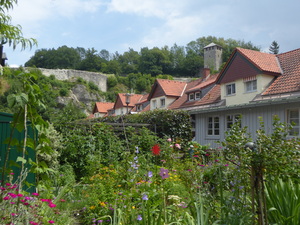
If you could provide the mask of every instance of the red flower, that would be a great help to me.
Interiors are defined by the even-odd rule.
[[[160,149],[159,145],[157,144],[152,147],[152,151],[153,155],[159,155],[161,150]]]

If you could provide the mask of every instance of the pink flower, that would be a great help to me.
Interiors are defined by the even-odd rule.
[[[11,183],[6,183],[6,186],[11,186]]]
[[[55,223],[53,220],[49,220],[48,223],[52,224]]]
[[[225,164],[226,167],[230,165],[226,164]]]
[[[175,146],[176,148],[181,149],[181,148],[180,144],[176,143]]]
[[[170,142],[173,140],[170,138],[168,138],[167,141]]]
[[[17,194],[12,193],[8,193],[12,198],[16,198],[17,196]]]
[[[11,197],[7,196],[2,199],[4,200],[9,200],[10,198]]]
[[[51,202],[47,205],[51,208],[53,208],[57,206],[53,203]]]
[[[36,196],[40,196],[39,195],[38,193],[32,193],[32,195]]]

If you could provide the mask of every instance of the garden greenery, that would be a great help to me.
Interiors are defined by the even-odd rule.
[[[36,131],[34,140],[26,136],[21,142],[7,141],[11,145],[17,144],[25,154],[28,146],[37,154],[36,161],[19,158],[19,164],[29,164],[32,172],[36,173],[38,180],[34,185],[37,191],[30,193],[24,188],[23,181],[26,174],[25,169],[19,174],[13,174],[8,165],[3,170],[4,174],[0,190],[0,217],[5,224],[101,224],[105,225],[136,224],[152,225],[175,224],[197,225],[210,224],[258,224],[260,219],[267,219],[270,224],[297,224],[299,220],[299,139],[289,139],[288,134],[289,126],[282,123],[275,116],[272,133],[266,133],[263,121],[255,137],[251,137],[247,132],[247,127],[242,127],[236,122],[227,133],[225,139],[218,149],[211,149],[191,140],[189,118],[186,112],[166,110],[156,110],[148,113],[115,118],[120,129],[106,123],[113,120],[80,120],[81,115],[68,105],[57,118],[52,126],[41,117],[38,110],[43,108],[43,96],[41,90],[35,81],[39,77],[34,74],[22,72],[18,74],[20,91],[7,96],[9,105],[15,112],[12,127],[26,133],[27,125]],[[129,123],[146,124],[142,127],[124,125]],[[267,218],[259,217],[257,211],[262,212]],[[247,147],[249,142],[254,142],[253,149]],[[259,201],[258,195],[264,197],[266,201]],[[255,178],[259,176],[263,177],[262,181]]]

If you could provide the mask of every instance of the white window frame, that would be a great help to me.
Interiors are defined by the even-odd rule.
[[[195,99],[195,94],[193,93],[189,93],[189,101],[194,101]]]
[[[236,94],[236,87],[235,83],[229,83],[231,84],[227,84],[225,88],[226,94],[226,96],[231,96]]]
[[[201,99],[201,91],[197,91],[199,92],[195,92],[195,100],[197,100]]]
[[[220,134],[220,117],[218,116],[211,116],[207,117],[207,135],[208,137],[219,136]]]
[[[156,100],[152,100],[152,104],[154,110],[155,109],[157,108],[157,101]]]
[[[287,123],[292,125],[292,129],[289,132],[289,136],[295,136],[293,137],[299,136],[300,132],[300,112],[299,108],[296,108],[292,109],[288,109],[287,112]],[[290,114],[293,113],[293,115]]]
[[[231,126],[240,119],[241,115],[242,114],[228,114],[227,116],[226,114],[225,123],[225,128],[228,130],[230,130]],[[230,120],[227,119],[230,117]]]
[[[256,80],[246,81],[245,84],[245,92],[247,93],[252,92],[256,92],[257,90],[257,80],[255,79]]]
[[[166,102],[165,98],[161,98],[160,101],[160,107],[162,108],[166,106],[165,102],[166,104]]]

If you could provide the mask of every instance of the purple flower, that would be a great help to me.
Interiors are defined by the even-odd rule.
[[[143,200],[148,200],[148,198],[147,194],[144,194],[142,197]]]
[[[153,172],[151,171],[150,170],[147,174],[147,175],[150,179],[153,175]]]
[[[142,216],[140,215],[138,215],[137,218],[138,221],[141,221],[142,220]]]
[[[169,177],[168,171],[169,173],[168,169],[160,168],[160,172],[159,175],[163,178],[161,179],[165,179]]]

